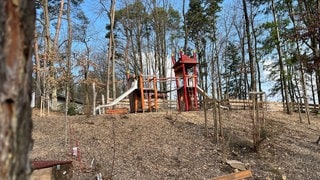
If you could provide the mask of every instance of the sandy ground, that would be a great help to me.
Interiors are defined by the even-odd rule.
[[[208,134],[206,138],[204,112],[187,112],[179,113],[175,111],[116,115],[101,115],[93,117],[79,116],[68,116],[68,123],[70,127],[67,134],[68,145],[65,145],[66,133],[64,114],[52,113],[48,116],[40,117],[38,111],[34,109],[33,118],[34,127],[33,132],[34,144],[30,159],[37,160],[73,160],[74,171],[72,179],[94,179],[100,172],[103,179],[207,179],[235,172],[234,168],[227,164],[225,160],[238,160],[244,164],[246,168],[251,170],[254,176],[248,179],[285,179],[292,180],[310,179],[315,180],[320,178],[320,146],[315,143],[320,134],[320,118],[313,114],[310,126],[305,118],[300,124],[298,113],[288,115],[282,112],[265,112],[265,130],[263,135],[264,139],[261,143],[257,153],[252,148],[252,126],[251,111],[236,110],[222,112],[222,125],[224,134],[217,145],[213,140],[213,111],[208,111]],[[73,147],[78,147],[78,156],[71,156]]]

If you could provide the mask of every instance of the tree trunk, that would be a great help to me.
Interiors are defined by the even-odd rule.
[[[35,98],[35,107],[40,107],[41,96],[42,92],[41,85],[41,76],[42,72],[41,69],[39,53],[38,40],[38,34],[36,29],[34,33],[35,34],[34,45],[34,55],[36,68],[35,73],[36,71],[36,75],[35,90],[36,95]]]
[[[216,41],[212,41],[211,43],[213,44],[213,51],[211,57],[212,55],[211,62],[211,75],[212,91],[212,95],[213,111],[212,109],[213,115],[213,120],[214,132],[213,139],[215,143],[217,143],[219,138],[218,133],[218,124],[216,104],[216,93],[214,92],[218,91],[216,88],[216,78],[215,74],[218,74],[214,71],[216,71],[215,61],[217,61],[217,55],[216,57],[217,49]],[[212,39],[215,39],[216,31],[214,31],[214,38]]]
[[[161,56],[163,69],[162,74],[161,78],[162,77],[166,78],[167,72],[167,48],[166,44],[167,46],[166,37],[166,25],[165,23],[167,23],[166,21],[164,24],[164,26],[162,30],[162,45]],[[165,82],[161,83],[162,85],[162,89],[163,91],[167,91],[167,84]]]
[[[216,64],[218,79],[218,85],[217,90],[218,88],[217,99],[220,100],[221,100],[223,96],[222,93],[223,95],[222,90],[222,80],[220,70],[220,62],[219,58],[220,59],[218,55],[216,55]]]
[[[112,62],[112,78],[113,100],[116,99],[116,85],[115,68],[115,45],[114,30],[115,12],[115,6],[116,0],[111,0],[110,15],[110,23],[111,27],[110,30],[110,39],[112,46],[110,47],[111,49],[112,54],[111,58]]]
[[[141,24],[138,26],[138,30],[136,39],[137,45],[137,49],[139,57],[139,71],[142,76],[144,74],[143,63],[143,57],[142,57],[143,55],[142,50],[143,46],[142,37],[142,26]],[[141,23],[143,22],[139,22]]]
[[[250,86],[251,92],[255,93],[251,96],[249,96],[253,101],[253,114],[252,118],[253,130],[253,141],[254,149],[257,150],[258,143],[260,139],[260,123],[258,119],[256,118],[255,113],[256,113],[255,106],[255,102],[257,102],[257,96],[255,95],[256,91],[256,83],[255,64],[253,51],[251,43],[250,24],[247,9],[246,0],[243,0],[243,8],[245,19],[245,26],[247,42],[249,59],[250,66],[251,84],[251,88]]]
[[[258,89],[259,87],[258,91],[261,92],[262,92],[262,88],[261,77],[259,61],[258,56],[258,46],[257,48],[258,42],[256,33],[254,29],[255,29],[254,24],[254,16],[251,12],[251,28],[253,32],[252,34],[253,36],[254,50],[254,54],[257,73]],[[261,95],[260,97],[259,95],[260,101],[263,101],[263,96]]]
[[[308,100],[306,87],[305,72],[305,68],[300,57],[300,46],[298,41],[296,41],[296,46],[299,58],[300,71],[301,75],[301,82],[303,94],[304,103],[305,107],[305,110],[307,118],[308,124],[310,124],[310,119],[309,108],[309,104]],[[296,31],[296,22],[293,16],[290,16],[291,20],[293,23],[294,28]],[[302,99],[299,99],[299,104],[301,100]],[[292,8],[292,12],[294,11]],[[300,109],[299,112],[300,114]],[[312,82],[311,83],[312,85]]]
[[[83,66],[84,79],[85,83],[84,82],[85,90],[85,113],[88,118],[91,114],[91,107],[89,95],[89,86],[90,88],[89,78],[90,58],[90,49],[86,40],[85,40],[81,42],[83,42],[86,48],[86,55],[85,64]]]
[[[298,103],[298,107],[299,121],[301,124],[303,121],[302,122],[301,107],[302,102],[299,86],[299,82],[297,76],[297,75],[296,73],[293,74],[294,84],[292,80],[291,80],[289,84],[292,88],[290,89],[292,89],[291,102],[295,103],[297,102]],[[296,101],[295,100],[296,98]]]
[[[70,90],[71,74],[71,59],[72,41],[72,30],[71,11],[71,0],[68,0],[67,3],[67,13],[68,31],[68,37],[66,50],[67,60],[66,65],[66,69],[65,92],[65,145],[68,145],[68,132],[69,128],[68,115]]]
[[[0,3],[0,27],[1,31],[0,36],[0,109],[0,179],[17,179],[21,180],[28,179],[31,172],[30,164],[28,156],[32,146],[32,139],[31,135],[32,127],[30,102],[31,98],[31,85],[32,63],[31,57],[32,55],[32,43],[34,35],[35,19],[35,4],[34,0],[22,1],[1,0]]]
[[[128,81],[131,71],[130,73],[129,64],[129,50],[130,42],[130,38],[128,38],[129,34],[128,36],[128,31],[127,29],[125,30],[126,38],[125,53],[124,52],[125,66],[127,75],[127,79]],[[129,89],[131,85],[132,84],[127,84],[127,89]]]
[[[241,67],[240,71],[241,71],[240,77],[240,81],[239,85],[240,89],[240,98],[245,99],[246,99],[247,95],[248,84],[247,71],[245,59],[245,42],[244,36],[245,38],[245,33],[244,29],[239,29],[241,28],[236,25],[235,24],[235,28],[237,32],[240,41],[241,51]]]
[[[54,58],[52,63],[56,62],[59,58],[58,47],[58,41],[60,32],[62,16],[63,14],[64,4],[64,0],[61,0],[60,2],[60,6],[59,13],[56,26],[56,30],[54,38],[53,46],[53,50],[50,51]],[[54,65],[53,63],[51,67],[52,69],[50,73],[51,73],[51,77],[54,82],[52,83],[51,92],[51,109],[55,111],[58,110],[57,89],[58,90],[56,79],[57,78],[56,75],[57,73]]]
[[[311,121],[310,123],[309,105],[307,93],[306,86],[305,73],[305,69],[302,62],[300,60],[301,72],[301,79],[303,94],[303,96],[305,108],[308,123],[310,126]]]
[[[48,81],[47,77],[49,73],[48,71],[48,67],[49,69],[51,65],[50,56],[51,43],[50,34],[50,23],[48,5],[48,0],[43,0],[42,3],[43,10],[44,24],[44,31],[45,37],[44,39],[45,53],[43,61],[44,61],[43,66],[44,64],[43,70],[44,68],[43,79],[43,94],[42,94],[44,102],[44,108],[47,108],[49,114],[49,94],[50,84],[46,82]]]
[[[183,0],[182,14],[183,18],[184,30],[184,50],[185,54],[187,52],[188,44],[188,29],[186,24],[186,20],[185,7],[185,0]]]
[[[278,54],[280,70],[281,80],[283,84],[282,88],[284,89],[284,98],[286,106],[286,110],[287,114],[291,114],[290,106],[289,105],[288,88],[286,77],[285,68],[284,70],[283,64],[282,53],[281,44],[280,35],[277,16],[276,10],[274,6],[274,0],[272,0],[271,3],[272,3],[272,7],[274,22],[276,24],[275,28],[277,41],[276,39],[276,46]]]
[[[313,72],[310,72],[310,78],[311,90],[313,103],[315,106],[316,102],[315,93],[314,87],[313,76]]]
[[[251,43],[250,23],[247,10],[246,0],[243,0],[243,7],[245,19],[245,25],[246,35],[248,50],[249,60],[250,66],[251,84],[251,88],[250,86],[251,91],[256,92],[256,76],[255,71],[256,71],[254,59],[253,49]]]
[[[137,52],[134,42],[135,42],[134,40],[134,36],[131,29],[130,31],[129,29],[129,37],[126,37],[130,39],[129,41],[131,44],[131,52],[135,54],[137,54]],[[138,59],[136,55],[133,55],[132,58],[133,66],[134,74],[137,75],[138,75],[139,71],[139,63]]]
[[[109,42],[108,50],[107,65],[107,72],[106,91],[106,100],[107,104],[109,103],[110,93],[110,75],[113,77],[113,72],[110,74],[111,68],[111,66],[113,62],[113,50],[114,46],[113,42],[114,32],[113,33],[114,27],[114,15],[112,11],[112,10],[114,7],[115,0],[112,0],[109,13],[108,13],[110,24]],[[111,79],[113,80],[113,78]]]

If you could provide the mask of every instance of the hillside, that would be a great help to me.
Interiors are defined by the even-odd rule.
[[[94,179],[97,173],[101,173],[103,178],[124,179],[208,179],[234,172],[233,168],[226,164],[224,160],[238,160],[245,164],[247,169],[251,170],[253,174],[252,179],[318,179],[320,175],[320,158],[319,154],[320,146],[314,143],[320,134],[320,118],[313,116],[310,126],[305,122],[299,123],[298,114],[287,115],[281,112],[266,112],[266,126],[265,139],[260,145],[258,153],[251,150],[251,118],[250,111],[235,110],[222,112],[225,142],[217,144],[212,143],[212,112],[209,110],[209,137],[205,137],[204,118],[204,112],[187,112],[179,113],[175,111],[118,115],[101,115],[93,117],[79,116],[69,116],[71,131],[69,135],[72,141],[70,146],[64,146],[64,114],[53,113],[49,116],[40,118],[38,111],[34,110],[33,116],[34,128],[33,133],[34,145],[31,157],[34,160],[73,160],[74,170],[73,179]],[[71,155],[71,149],[77,141],[81,154],[80,158]]]

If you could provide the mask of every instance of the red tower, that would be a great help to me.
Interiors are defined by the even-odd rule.
[[[197,111],[198,109],[198,105],[197,86],[198,82],[197,77],[197,65],[198,63],[196,59],[196,53],[194,52],[192,57],[190,57],[186,55],[185,56],[181,50],[180,53],[178,61],[177,62],[174,55],[172,55],[172,59],[173,67],[175,73],[176,79],[177,92],[178,104],[179,111],[190,111],[194,110]]]

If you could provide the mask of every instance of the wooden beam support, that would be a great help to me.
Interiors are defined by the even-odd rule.
[[[158,95],[157,84],[157,80],[155,75],[153,78],[154,93],[154,106],[156,111],[158,111]]]
[[[144,108],[144,84],[142,75],[140,75],[139,78],[139,87],[141,95],[141,104],[142,112],[144,112],[145,108],[144,110],[145,106]]]
[[[122,109],[119,108],[117,109],[108,109],[106,110],[106,114],[127,114],[128,112],[129,111],[125,108],[120,108]]]

